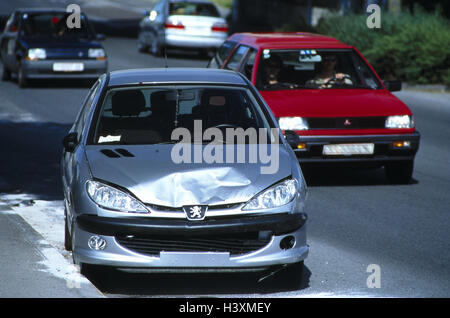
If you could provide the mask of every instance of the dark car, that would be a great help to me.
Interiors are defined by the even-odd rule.
[[[63,10],[53,9],[17,9],[12,13],[0,38],[0,48],[3,65],[2,80],[9,80],[12,73],[16,73],[19,86],[25,87],[29,79],[66,78],[89,79],[94,80],[107,71],[107,59],[104,47],[97,41],[103,39],[103,35],[96,35],[86,16],[81,13],[79,27],[69,28],[67,21],[70,14]]]

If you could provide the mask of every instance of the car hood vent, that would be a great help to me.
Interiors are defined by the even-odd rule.
[[[120,155],[113,151],[109,149],[103,149],[99,151],[104,154],[106,156],[112,158],[119,158],[120,156]]]
[[[118,148],[120,149],[115,149],[115,151],[125,157],[134,157],[134,155],[127,150],[122,148]]]
[[[99,151],[109,158],[120,158],[122,154],[123,157],[135,157],[134,155],[127,150],[125,149],[119,148],[114,151],[110,149],[103,149]]]

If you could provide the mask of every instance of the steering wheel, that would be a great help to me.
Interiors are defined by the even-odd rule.
[[[335,74],[332,78],[331,78],[325,83],[322,85],[326,86],[330,84],[342,86],[340,85],[353,85],[353,81],[351,77],[347,74],[343,74],[345,75],[340,79],[337,78]],[[345,79],[346,79],[350,80],[352,84],[349,84],[345,83]]]
[[[217,125],[210,128],[217,128],[221,129],[230,128],[239,128],[238,126],[230,124],[221,124]]]

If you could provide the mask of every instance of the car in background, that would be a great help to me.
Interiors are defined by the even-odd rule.
[[[228,35],[228,26],[224,18],[221,17],[218,9],[214,3],[206,0],[160,0],[145,17],[140,23],[140,30],[138,38],[138,50],[142,52],[150,51],[153,55],[162,55],[165,48],[176,48],[200,50],[203,55],[211,51],[215,51],[224,41]]]
[[[306,216],[305,212],[306,184],[294,153],[279,130],[275,119],[253,85],[242,74],[221,70],[170,68],[115,71],[102,76],[91,89],[70,132],[63,140],[62,175],[66,223],[65,247],[73,253],[74,262],[82,267],[88,264],[106,265],[121,268],[143,268],[176,272],[239,271],[262,271],[286,268],[290,281],[301,281],[301,270],[309,249],[306,243]],[[279,162],[278,169],[266,174],[260,174],[261,162],[243,164],[230,162],[175,162],[172,155],[174,147],[181,144],[172,137],[175,128],[190,132],[194,139],[183,139],[182,144],[205,151],[211,139],[206,137],[205,132],[210,128],[218,130],[231,127],[265,129],[262,134],[275,129],[270,140],[263,142],[259,138],[256,145],[276,143]],[[228,159],[228,152],[247,151],[254,145],[244,141],[226,144],[221,140],[217,143]],[[203,142],[196,138],[196,120],[202,124]]]
[[[104,48],[98,41],[105,37],[101,35],[96,35],[86,16],[81,13],[80,22],[80,27],[68,28],[67,19],[70,14],[63,10],[55,9],[17,9],[10,16],[0,37],[0,49],[3,66],[2,80],[10,80],[12,73],[16,73],[19,87],[26,87],[30,79],[53,79],[57,78],[66,79],[73,78],[95,80],[107,71],[107,58]]]
[[[396,81],[381,81],[378,75],[358,50],[331,37],[308,33],[236,33],[226,40],[207,67],[233,70],[243,73],[257,88],[277,118],[281,129],[297,132],[286,136],[292,145],[300,163],[349,163],[355,166],[384,167],[388,180],[395,183],[409,183],[412,177],[415,155],[419,148],[420,134],[416,130],[413,116],[411,110],[390,92],[401,90],[401,83]]]

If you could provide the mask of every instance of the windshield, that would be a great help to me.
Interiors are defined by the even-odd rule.
[[[218,11],[214,5],[210,3],[204,3],[182,2],[175,2],[170,4],[169,15],[187,15],[198,16],[217,17],[221,17]]]
[[[241,128],[245,130],[253,127],[256,131],[260,128],[265,128],[268,134],[273,126],[270,125],[256,100],[250,91],[244,88],[220,87],[171,86],[169,87],[145,87],[117,88],[109,90],[105,98],[95,127],[94,144],[151,144],[172,143],[179,142],[172,139],[172,133],[177,128],[185,128],[196,141],[200,141],[197,136],[203,139],[203,134],[207,128],[219,128],[225,137],[228,128]],[[211,139],[204,138],[205,142],[211,143]],[[216,141],[225,143],[225,139]]]
[[[263,90],[302,89],[311,89],[362,88],[379,89],[383,87],[368,66],[354,50],[331,50],[309,49],[297,49],[295,50],[263,50],[258,69],[257,85],[258,89]]]
[[[55,13],[33,14],[23,13],[23,31],[25,36],[40,37],[65,38],[69,37],[84,38],[91,38],[93,35],[87,24],[84,15],[81,16],[81,23],[80,27],[69,28],[67,24],[67,18],[69,17],[69,13]]]

